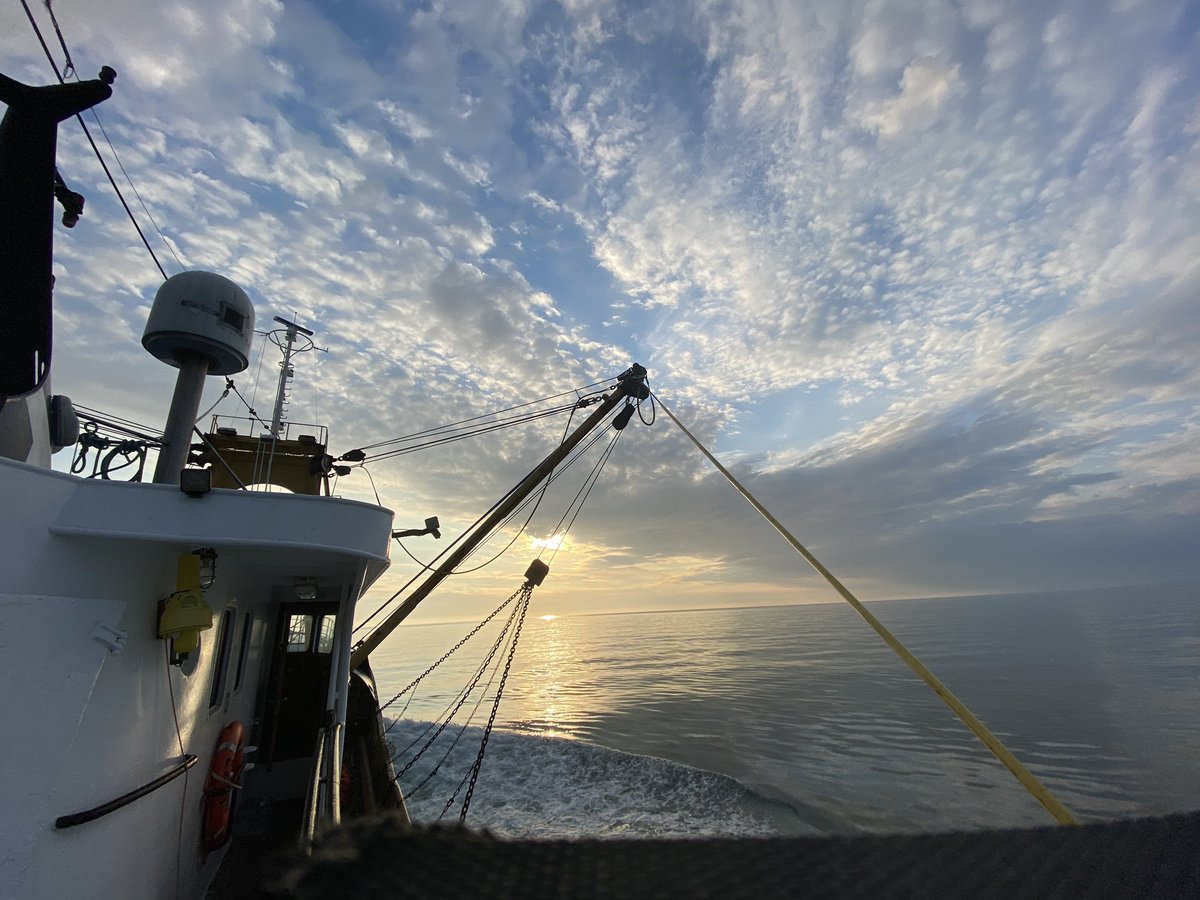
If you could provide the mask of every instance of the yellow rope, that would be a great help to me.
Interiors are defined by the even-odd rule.
[[[1060,824],[1075,825],[1079,824],[1073,815],[929,669],[922,663],[805,547],[752,495],[676,417],[655,394],[655,399],[674,423],[739,492],[779,533],[854,609],[900,657],[943,701],[991,751],[1030,793]]]

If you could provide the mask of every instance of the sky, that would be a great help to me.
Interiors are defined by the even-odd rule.
[[[80,73],[116,68],[115,93],[98,114],[162,237],[130,197],[168,274],[191,267],[222,273],[248,290],[262,324],[294,314],[325,350],[298,359],[290,420],[328,424],[334,453],[610,378],[635,361],[648,367],[652,389],[820,559],[865,600],[1200,580],[1200,3],[1159,0],[1100,2],[634,2],[178,0],[57,1],[52,5]],[[544,614],[825,601],[837,599],[662,416],[627,428],[535,598]],[[73,122],[60,135],[59,169],[88,205],[76,229],[56,228],[55,390],[81,404],[161,427],[175,376],[138,344],[160,277]],[[535,426],[372,464],[338,481],[341,496],[384,502],[406,528],[437,514],[451,539],[559,441],[562,418]],[[413,619],[470,618],[508,597],[558,521],[594,454],[558,481],[510,552],[485,569],[453,578]],[[54,78],[19,4],[0,8],[0,71],[32,84]],[[251,368],[234,379],[260,413],[270,408],[277,356],[256,349]],[[366,602],[385,600],[417,567],[396,547],[391,569]],[[425,536],[404,543],[421,560],[444,546]],[[44,4],[29,4],[53,46]],[[222,379],[211,379],[203,407],[219,398]],[[217,412],[246,415],[232,395]]]

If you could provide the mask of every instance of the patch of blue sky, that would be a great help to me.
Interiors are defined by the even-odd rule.
[[[412,43],[411,22],[416,14],[430,11],[432,4],[424,1],[401,0],[384,4],[359,0],[316,0],[316,5],[354,47],[362,59],[369,61],[386,61],[399,57]]]
[[[829,382],[824,384],[799,387],[758,396],[739,411],[736,425],[720,436],[715,445],[714,452],[753,456],[802,453],[816,445],[879,415],[888,407],[892,399],[883,391],[872,392],[851,405],[846,403],[842,384]]]
[[[706,57],[702,48],[684,35],[654,32],[642,37],[624,33],[616,33],[604,46],[622,73],[636,72],[637,99],[648,107],[669,109],[678,115],[684,128],[677,135],[686,146],[706,132],[707,112],[712,106],[713,88],[718,66]]]
[[[549,294],[559,307],[577,323],[587,326],[596,340],[617,340],[601,331],[611,318],[614,304],[622,304],[624,296],[609,272],[598,264],[591,251],[591,246],[581,228],[565,215],[545,208],[531,200],[519,205],[499,203],[490,210],[489,220],[497,227],[506,219],[513,227],[498,227],[496,233],[497,245],[491,255],[504,257],[515,265],[533,289]]]

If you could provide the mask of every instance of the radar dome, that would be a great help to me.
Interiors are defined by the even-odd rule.
[[[232,281],[217,274],[200,271],[187,271],[168,278],[158,289],[142,340],[143,347],[158,359],[181,369],[189,357],[199,356],[208,359],[208,375],[229,375],[243,371],[247,368],[254,325],[254,308],[246,293]]]

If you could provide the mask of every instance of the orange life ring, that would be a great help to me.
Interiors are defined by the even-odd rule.
[[[245,761],[244,730],[240,722],[234,721],[225,726],[218,738],[204,792],[203,827],[203,842],[206,849],[212,851],[220,848],[229,840],[234,801],[233,794],[234,788],[239,788]]]

